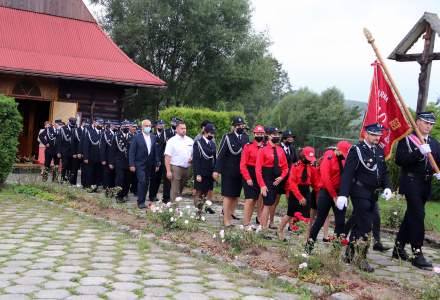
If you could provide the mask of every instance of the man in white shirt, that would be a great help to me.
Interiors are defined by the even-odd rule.
[[[174,201],[177,196],[182,194],[183,189],[188,179],[189,173],[189,168],[191,164],[193,147],[194,141],[190,137],[186,136],[186,127],[185,122],[181,121],[177,123],[176,130],[176,135],[171,138],[167,142],[164,154],[165,154],[165,165],[167,173],[167,177],[171,182],[171,201]]]

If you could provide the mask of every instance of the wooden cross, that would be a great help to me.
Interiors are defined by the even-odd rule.
[[[403,62],[416,61],[421,65],[418,82],[419,80],[419,88],[417,104],[417,112],[425,111],[428,95],[432,61],[435,60],[440,60],[440,53],[434,53],[435,35],[440,33],[440,20],[437,14],[426,12],[425,13],[388,57],[390,59]],[[424,48],[422,53],[416,54],[406,54],[422,35],[424,40]]]

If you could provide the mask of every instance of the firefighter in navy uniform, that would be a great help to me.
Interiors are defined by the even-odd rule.
[[[379,194],[379,189],[383,189],[383,195],[387,201],[392,197],[387,167],[385,163],[384,150],[377,145],[382,135],[383,128],[380,124],[376,123],[365,126],[365,135],[364,140],[350,148],[342,174],[339,195],[336,201],[336,205],[339,210],[343,210],[348,205],[348,197],[350,197],[353,205],[353,215],[355,223],[350,234],[350,242],[347,248],[345,259],[346,262],[352,262],[356,251],[359,258],[359,268],[364,271],[369,272],[374,272],[374,268],[370,266],[367,260],[367,256],[369,245],[369,233],[371,232],[375,209]]]
[[[91,192],[96,192],[101,181],[102,171],[102,167],[100,159],[100,152],[101,132],[103,128],[103,119],[95,119],[91,127],[86,130],[84,135],[83,150],[83,161],[86,166],[86,183],[85,188],[91,188]]]
[[[62,162],[61,179],[62,182],[70,182],[71,170],[72,170],[73,150],[73,136],[74,130],[76,126],[76,118],[72,117],[68,119],[68,124],[61,127],[58,134],[57,139],[57,154],[58,158],[60,158]]]
[[[157,194],[163,177],[166,176],[166,172],[164,164],[164,154],[166,142],[165,132],[164,128],[165,122],[164,120],[157,120],[155,123],[155,129],[154,134],[156,137],[157,150],[159,148],[161,160],[161,164],[159,168],[159,171],[154,173],[150,179],[149,194],[149,200],[152,202],[157,201]],[[164,203],[169,202],[169,195],[167,198],[163,197]],[[165,182],[164,185],[165,187]]]
[[[130,142],[132,135],[129,131],[130,122],[126,120],[121,122],[121,126],[120,131],[116,133],[114,138],[110,149],[109,162],[109,168],[115,171],[115,186],[120,189],[115,197],[118,202],[125,202],[125,198],[129,192],[130,184],[132,180],[132,173],[129,169],[129,165],[128,154]]]
[[[433,264],[424,257],[422,250],[425,232],[424,228],[425,204],[431,195],[431,183],[433,175],[438,180],[440,180],[440,174],[435,174],[427,156],[431,152],[437,164],[440,164],[440,144],[430,134],[436,120],[434,114],[430,112],[417,113],[416,125],[425,140],[421,142],[414,133],[399,141],[397,148],[395,160],[397,165],[401,166],[400,179],[400,186],[399,193],[404,194],[407,202],[407,209],[398,233],[392,255],[393,258],[399,258],[403,260],[408,260],[409,258],[404,248],[408,242],[411,246],[414,257],[411,262],[416,267],[424,269],[431,269]]]
[[[73,132],[72,143],[72,149],[73,153],[71,173],[70,180],[71,185],[76,185],[77,183],[78,170],[81,168],[82,162],[82,146],[84,126],[89,122],[85,119],[84,118],[81,122],[81,126],[75,128]],[[83,180],[83,174],[82,172],[81,183]]]
[[[41,143],[45,146],[45,151],[44,153],[45,157],[44,164],[44,168],[41,173],[43,181],[47,181],[51,167],[52,159],[54,163],[54,170],[58,168],[59,160],[57,156],[56,143],[56,134],[55,130],[51,125],[49,121],[45,121],[45,127],[39,134],[38,138]],[[53,171],[52,180],[54,181],[56,180],[56,176]]]
[[[119,123],[118,125],[115,121],[108,121],[101,135],[100,145],[99,149],[100,155],[100,159],[103,170],[103,187],[105,190],[105,194],[109,197],[110,191],[115,185],[115,173],[114,169],[109,168],[110,155],[110,151],[115,134],[118,130]]]
[[[238,219],[234,214],[235,209],[242,189],[242,176],[240,172],[240,163],[243,146],[249,142],[249,136],[244,131],[244,120],[240,117],[234,117],[232,123],[233,131],[224,135],[220,143],[216,164],[213,175],[214,179],[217,180],[220,172],[222,176],[221,185],[221,193],[223,197],[223,202],[224,224],[227,227],[231,225],[231,218]]]

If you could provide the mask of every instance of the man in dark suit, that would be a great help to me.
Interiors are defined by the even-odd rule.
[[[101,163],[103,170],[103,187],[106,191],[106,195],[109,195],[110,189],[115,186],[115,173],[114,169],[109,168],[110,155],[110,151],[114,137],[115,132],[117,132],[119,124],[114,121],[108,121],[102,134],[101,133],[100,149],[99,147],[100,153],[100,157]]]
[[[95,119],[91,127],[86,130],[84,135],[83,150],[83,161],[86,166],[86,183],[85,188],[92,188],[91,192],[96,192],[99,184],[101,182],[102,170],[100,159],[100,152],[99,152],[101,137],[101,132],[103,128],[103,119]]]
[[[38,140],[45,146],[45,155],[44,168],[42,172],[43,181],[47,181],[49,174],[51,166],[52,160],[54,163],[54,168],[58,168],[58,164],[59,160],[56,155],[56,133],[54,129],[48,120],[44,123],[45,128],[39,132]]]
[[[162,179],[163,175],[166,171],[164,165],[164,154],[166,142],[165,132],[164,127],[165,123],[164,120],[157,120],[155,123],[155,130],[154,134],[156,137],[156,143],[159,150],[159,155],[161,159],[161,164],[158,172],[155,172],[150,179],[149,194],[149,200],[152,202],[157,200],[157,195]],[[163,202],[169,202],[169,195],[167,198],[165,193],[166,187],[169,191],[169,186],[167,188],[165,181],[164,182],[163,191],[164,189],[163,198]]]
[[[137,178],[137,191],[138,201],[137,199],[138,208],[142,209],[146,208],[145,201],[150,179],[154,172],[158,172],[161,162],[160,151],[156,142],[156,136],[151,131],[152,128],[151,121],[146,119],[142,121],[142,132],[137,134],[133,138],[130,145],[129,152],[129,161],[130,171],[135,173]]]
[[[68,124],[61,127],[56,141],[57,147],[57,156],[62,160],[62,164],[61,181],[64,182],[69,182],[70,180],[72,166],[73,152],[73,143],[72,139],[74,130],[76,126],[76,118],[72,117],[69,120]]]

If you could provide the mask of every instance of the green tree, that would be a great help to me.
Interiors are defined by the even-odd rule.
[[[324,91],[320,94],[313,92],[306,88],[304,88],[284,97],[269,113],[261,114],[259,119],[262,123],[293,130],[297,137],[297,142],[301,145],[313,143],[314,136],[325,136],[354,139],[357,137],[360,127],[359,120],[358,122],[360,112],[358,107],[349,108],[344,104],[345,100],[343,95],[337,88],[330,88]],[[321,139],[315,146],[321,147],[325,147],[335,143],[334,141]]]
[[[173,105],[181,106],[186,105],[216,109],[220,107],[229,110],[244,110],[252,124],[260,108],[276,102],[286,92],[290,90],[289,79],[278,61],[268,53],[269,42],[266,35],[253,32],[251,26],[251,10],[248,0],[94,0],[104,6],[104,16],[101,22],[113,39],[133,60],[167,82],[166,91],[142,90],[139,96],[128,101],[125,108],[126,114],[136,117],[146,113],[156,116],[159,109]]]

